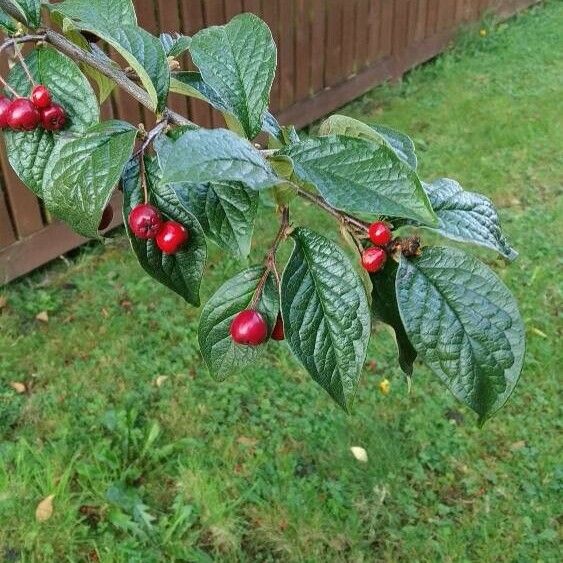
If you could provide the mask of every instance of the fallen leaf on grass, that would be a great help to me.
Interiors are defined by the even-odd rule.
[[[355,458],[357,460],[363,463],[367,463],[368,459],[368,457],[367,453],[365,449],[361,447],[351,447],[350,450]]]
[[[18,382],[10,382],[9,384],[10,386],[16,393],[21,394],[25,393],[27,391],[27,387],[24,383]]]
[[[0,296],[0,310],[1,310],[6,307],[7,303],[7,298],[3,296]]]
[[[50,519],[53,513],[53,503],[54,495],[49,495],[38,504],[36,508],[35,515],[36,521],[41,522],[48,521],[46,520]]]
[[[170,377],[166,376],[160,375],[162,376],[158,376],[155,381],[155,385],[160,388],[169,378]]]
[[[378,386],[380,391],[383,395],[387,395],[390,393],[390,389],[391,385],[389,379],[385,379],[380,382]]]
[[[36,320],[44,323],[48,323],[49,321],[49,316],[47,312],[45,311],[41,311],[43,312],[38,313],[35,318]]]

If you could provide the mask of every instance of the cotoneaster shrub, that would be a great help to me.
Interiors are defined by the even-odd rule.
[[[443,240],[487,247],[511,262],[517,255],[504,238],[493,202],[447,178],[428,183],[418,176],[414,143],[405,135],[383,126],[371,125],[337,114],[323,122],[316,137],[299,136],[293,127],[281,126],[267,108],[276,68],[276,47],[268,26],[253,14],[239,15],[223,26],[204,29],[192,37],[166,34],[156,37],[139,27],[131,0],[70,0],[41,6],[40,0],[0,0],[0,24],[7,36],[0,48],[3,57],[13,51],[16,63],[3,83],[0,117],[11,165],[24,183],[43,201],[47,210],[85,237],[97,237],[111,222],[114,212],[108,204],[118,183],[123,191],[123,216],[133,251],[148,274],[196,307],[200,305],[199,289],[204,277],[208,243],[243,259],[249,254],[257,213],[269,213],[280,222],[278,233],[261,263],[243,269],[221,287],[202,308],[199,329],[200,349],[212,375],[220,380],[252,364],[268,345],[287,345],[306,370],[344,410],[350,410],[358,387],[373,321],[386,323],[395,330],[400,368],[410,377],[417,357],[427,364],[453,394],[485,420],[506,403],[519,378],[524,358],[524,330],[517,306],[506,286],[489,268],[458,246],[425,246],[423,232],[438,233]],[[116,86],[123,89],[156,115],[156,126],[149,131],[122,121],[100,121],[99,107]],[[170,91],[204,100],[224,115],[227,128],[207,130],[166,108]],[[334,217],[348,251],[308,226],[292,222],[291,209],[301,198]],[[177,59],[188,50],[198,72],[183,71]],[[107,56],[103,46],[110,45],[129,65],[125,70]],[[287,264],[280,263],[276,255],[283,244],[294,246]],[[25,60],[19,52],[22,44],[34,44]],[[47,12],[54,28],[45,24]]]

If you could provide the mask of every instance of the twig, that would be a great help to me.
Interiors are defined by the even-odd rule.
[[[138,154],[139,162],[139,171],[142,190],[143,190],[144,202],[146,205],[149,201],[148,190],[146,175],[145,156],[143,151]]]
[[[318,206],[346,225],[351,226],[363,234],[367,233],[369,225],[355,217],[347,213],[334,208],[320,197],[313,194],[305,190],[294,184],[292,184],[296,190],[297,194],[302,198]]]
[[[141,104],[154,112],[156,111],[151,99],[145,90],[129,79],[121,69],[107,64],[90,53],[82,49],[57,32],[51,29],[46,29],[44,35],[38,38],[43,39],[74,60],[87,64],[100,72],[115,82],[123,90],[128,93]],[[0,0],[0,8],[17,21],[25,25],[22,15],[14,4],[9,0]],[[179,125],[191,124],[193,122],[166,107],[162,113],[171,123]]]
[[[265,266],[265,270],[258,283],[249,307],[251,309],[255,309],[261,297],[270,273],[274,273],[279,288],[280,280],[276,265],[276,254],[280,244],[288,237],[289,223],[289,208],[285,206],[281,208],[281,221],[279,230],[273,242],[266,255],[264,262]]]
[[[133,155],[133,159],[137,157],[141,154],[144,154],[148,148],[154,141],[168,126],[168,120],[165,116],[165,118],[158,122],[146,135],[141,146],[139,148]]]
[[[19,50],[18,44],[14,44],[14,52],[20,63],[32,86],[32,88],[36,84],[34,79],[24,58],[21,53],[20,48]]]
[[[25,35],[25,36],[10,38],[0,44],[0,54],[5,50],[11,47],[14,47],[15,52],[21,60],[23,59],[17,47],[18,44],[29,42],[35,42],[43,40],[46,36],[42,35]],[[0,75],[0,82],[5,90],[7,90],[12,96],[19,97],[20,95],[15,89],[10,86],[4,78]],[[33,79],[30,75],[27,65],[23,61],[22,66],[33,84]]]

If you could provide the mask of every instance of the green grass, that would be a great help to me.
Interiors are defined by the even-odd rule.
[[[561,429],[557,382],[563,360],[560,350],[560,263],[563,124],[561,109],[563,82],[563,3],[554,1],[498,26],[488,23],[489,34],[481,39],[476,30],[467,33],[450,53],[411,73],[402,84],[378,88],[343,111],[351,116],[384,123],[411,133],[418,145],[422,176],[429,179],[445,175],[459,179],[466,188],[486,193],[499,204],[506,231],[521,257],[510,269],[491,254],[483,254],[517,296],[527,329],[528,349],[523,378],[508,406],[480,430],[472,414],[458,406],[427,369],[417,365],[411,394],[395,364],[393,342],[385,328],[376,329],[354,415],[342,414],[281,346],[270,346],[263,361],[243,375],[218,384],[207,375],[195,341],[198,311],[184,307],[179,299],[147,278],[136,264],[122,235],[80,251],[67,265],[61,262],[2,290],[8,303],[0,315],[0,557],[8,561],[376,561],[557,561],[562,466],[559,454]],[[243,266],[214,250],[203,297]],[[39,500],[54,493],[54,514],[47,522],[36,523],[34,513]],[[304,206],[297,215],[333,233],[334,224]],[[367,465],[355,461],[349,447],[362,445],[370,455]],[[384,377],[392,380],[391,393],[384,397],[377,388]],[[8,383],[26,382],[30,393],[18,395]],[[34,320],[39,311],[49,311],[49,324]]]

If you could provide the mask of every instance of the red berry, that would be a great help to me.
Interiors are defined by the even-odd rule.
[[[135,237],[143,240],[154,239],[157,235],[162,225],[162,220],[159,211],[153,206],[149,204],[141,204],[134,207],[129,214],[128,221],[129,226]]]
[[[373,244],[379,246],[384,246],[388,244],[392,239],[392,235],[391,231],[387,225],[383,221],[373,222],[369,228],[369,237]]]
[[[374,273],[380,270],[386,262],[387,256],[386,252],[382,249],[378,247],[372,247],[365,249],[362,255],[362,265],[364,269],[371,273]]]
[[[98,229],[100,231],[107,229],[110,225],[113,219],[114,215],[113,209],[111,205],[109,205],[104,209]]]
[[[12,101],[7,111],[7,118],[8,126],[12,129],[20,131],[30,131],[35,129],[39,125],[40,119],[40,113],[30,100],[23,98],[18,98]]]
[[[8,110],[12,103],[10,99],[6,97],[0,95],[0,129],[4,129],[8,127]]]
[[[50,106],[42,110],[41,111],[41,122],[44,129],[50,131],[56,131],[61,130],[64,126],[66,122],[66,114],[64,109],[58,104],[55,103]]]
[[[281,341],[285,339],[284,326],[283,320],[280,313],[277,318],[276,323],[272,332],[271,338],[277,341]]]
[[[162,226],[156,237],[156,241],[157,245],[162,252],[166,254],[176,254],[187,241],[189,237],[189,233],[187,229],[179,223],[172,221],[166,221]]]
[[[51,106],[52,101],[52,97],[50,91],[43,85],[38,85],[33,88],[30,97],[30,99],[37,109],[44,109]]]
[[[241,345],[256,346],[266,341],[268,334],[268,327],[266,322],[260,313],[254,310],[247,309],[237,314],[232,323],[230,329],[230,333],[233,341]]]

